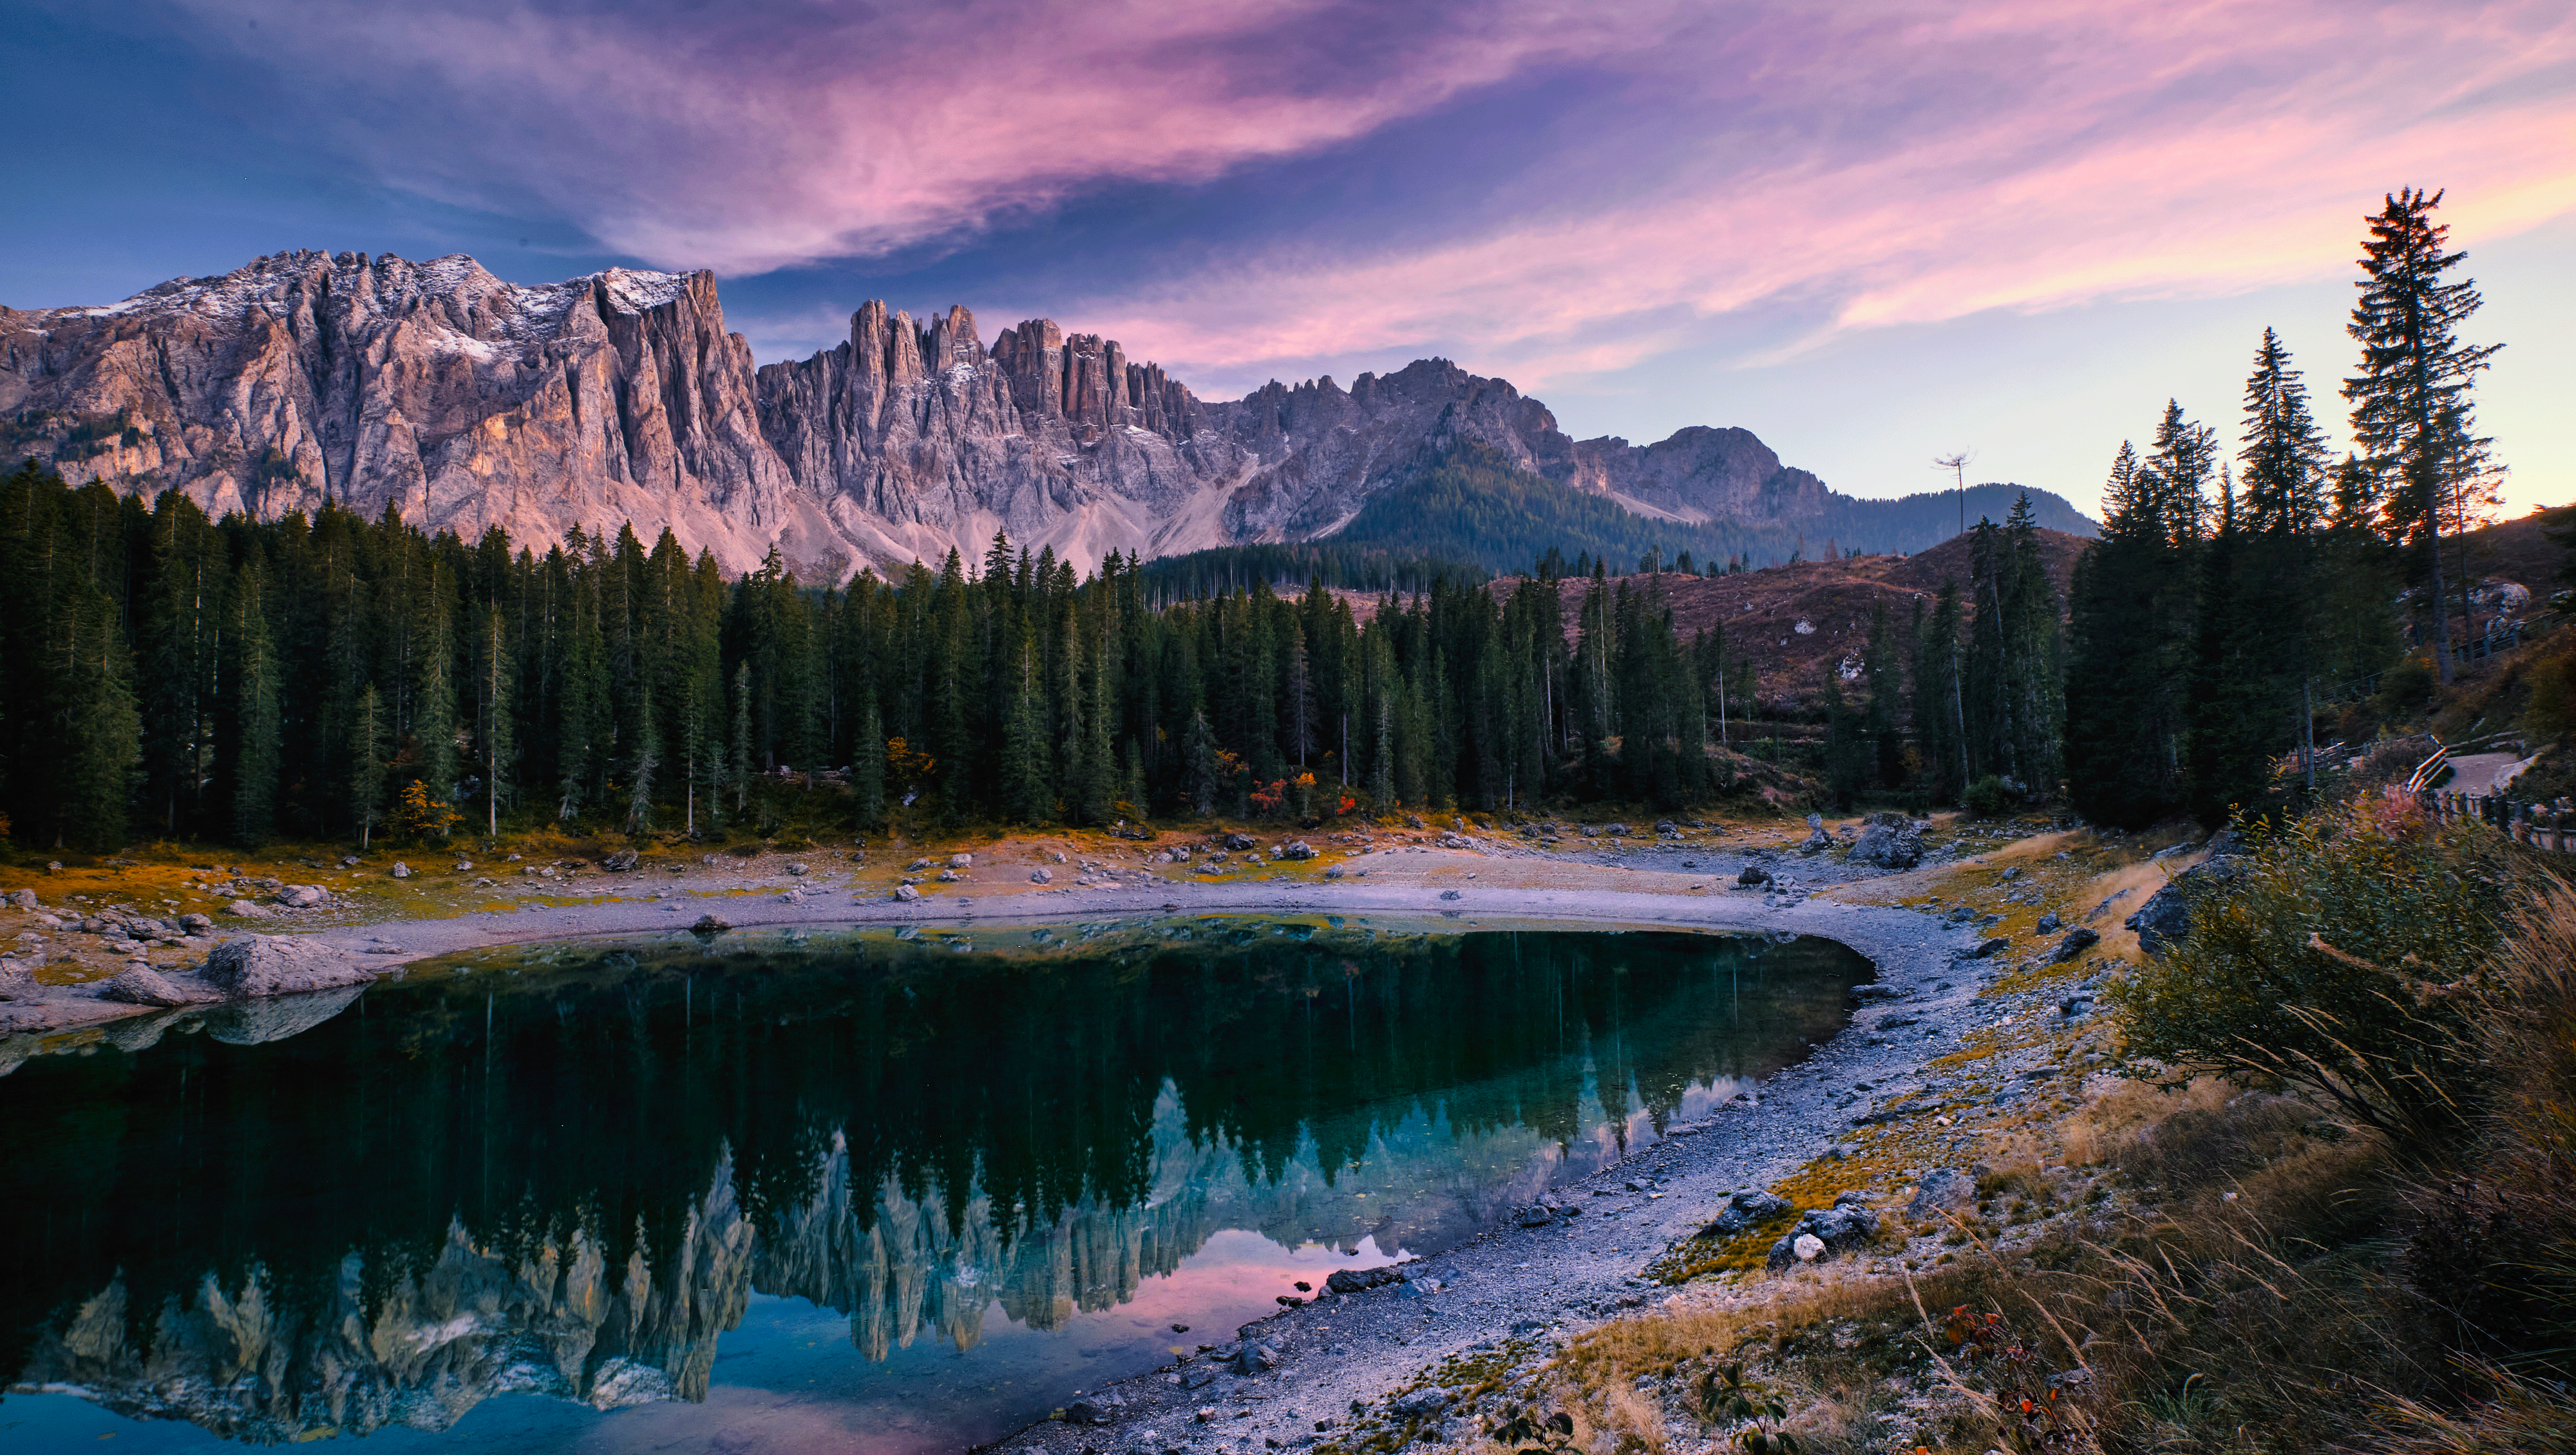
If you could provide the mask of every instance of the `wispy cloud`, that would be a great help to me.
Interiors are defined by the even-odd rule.
[[[1110,186],[1196,185],[1292,159],[1357,155],[1369,137],[1403,125],[1430,154],[1478,155],[1489,139],[1440,119],[1473,98],[1576,75],[1597,100],[1497,173],[1500,203],[1425,215],[1379,199],[1384,227],[1236,239],[1150,271],[1105,258],[1061,314],[1219,382],[1320,361],[1443,351],[1530,384],[1628,366],[1736,311],[1794,300],[1815,339],[1858,328],[2121,297],[2219,293],[2347,269],[2361,211],[2398,184],[2448,185],[2458,234],[2469,242],[2576,210],[2576,20],[2562,0],[2036,0],[1569,4],[1522,0],[1391,5],[1317,0],[1147,0],[1081,5],[1004,0],[937,6],[447,3],[358,7],[327,0],[179,0],[226,43],[309,82],[314,124],[390,183],[474,207],[539,209],[574,220],[612,248],[663,264],[752,273],[1042,225],[1052,208]]]

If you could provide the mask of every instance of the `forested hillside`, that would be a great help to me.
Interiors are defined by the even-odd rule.
[[[1861,553],[1915,552],[1952,538],[1977,520],[2002,518],[2026,498],[2036,525],[2084,537],[2094,533],[2093,523],[2058,496],[1995,483],[1969,487],[1964,493],[1938,492],[1885,501],[1829,497],[1817,510],[1789,521],[1683,520],[1636,513],[1614,500],[1515,467],[1497,450],[1471,442],[1426,457],[1407,478],[1376,493],[1328,542],[1475,563],[1495,573],[1521,571],[1553,550],[1564,561],[1605,559],[1621,569],[1650,555],[1665,565],[1688,561],[1687,569],[1747,569]]]
[[[24,466],[0,483],[0,729],[6,732],[5,808],[19,842],[110,847],[138,835],[258,842],[276,835],[409,838],[552,821],[629,832],[772,825],[784,774],[845,773],[855,815],[865,824],[904,803],[950,821],[1074,822],[1214,812],[1301,820],[1362,807],[1504,808],[1589,799],[1680,807],[1728,790],[1734,774],[1709,746],[1761,712],[1748,661],[1717,626],[1677,632],[1666,576],[1525,581],[1499,597],[1468,581],[1383,600],[1364,625],[1322,584],[1282,597],[1266,583],[1156,604],[1137,565],[1117,558],[1091,578],[997,539],[985,558],[829,590],[803,587],[776,562],[736,580],[672,542],[576,534],[539,552],[492,530],[473,543],[327,507],[310,519],[213,521],[176,493],[150,504]],[[1961,776],[2022,762],[2003,695],[2029,675],[1977,632],[1953,592],[1883,639],[1845,705],[1838,683],[1826,719],[1845,760],[1868,733],[1869,784],[1904,782],[1905,656],[1917,665],[1916,696],[1951,706],[1922,729],[1931,777],[1955,791]],[[2054,628],[2055,602],[2026,513],[2009,529],[1982,529],[1972,565]]]

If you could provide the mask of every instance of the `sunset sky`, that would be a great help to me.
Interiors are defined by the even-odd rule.
[[[1213,398],[1328,373],[1341,380],[1438,354],[1544,397],[1568,432],[1656,439],[1685,424],[1743,425],[1841,490],[1874,496],[1937,488],[1931,456],[1971,448],[1971,476],[2054,488],[2090,511],[2120,439],[2145,436],[2168,395],[2233,438],[2241,383],[2263,326],[2284,332],[2339,443],[2360,219],[2399,185],[2433,186],[2489,302],[2467,335],[2508,345],[2480,391],[2515,513],[2576,498],[2576,13],[2569,0],[1874,3],[1244,3],[600,3],[5,0],[0,35],[14,102],[0,304],[91,304],[286,248],[473,254],[505,278],[543,282],[615,263],[718,271],[729,319],[766,363],[837,343],[861,300],[974,309],[986,332],[1039,313],[1116,338]]]

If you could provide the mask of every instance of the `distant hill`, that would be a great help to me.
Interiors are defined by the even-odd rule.
[[[1699,567],[1740,558],[1752,568],[1857,551],[1867,554],[1922,551],[1956,535],[1961,503],[1957,493],[1920,494],[1887,501],[1828,496],[1790,522],[1732,519],[1693,520],[1641,513],[1618,501],[1513,466],[1500,452],[1469,443],[1432,456],[1375,495],[1330,539],[1330,543],[1474,562],[1496,572],[1527,572],[1552,548],[1570,567],[1581,555],[1608,561],[1614,570],[1632,569],[1651,549],[1668,565],[1686,552]],[[2052,492],[2027,491],[2042,527],[2074,537],[2094,536],[2096,524]],[[2023,489],[2008,484],[1982,484],[1965,491],[1965,519],[2004,518]]]
[[[1932,549],[1911,555],[1884,554],[1769,568],[1713,577],[1694,577],[1671,573],[1617,577],[1632,590],[1659,590],[1673,610],[1677,632],[1686,639],[1714,626],[1734,650],[1752,658],[1763,694],[1801,695],[1822,688],[1828,672],[1845,665],[1854,667],[1868,636],[1872,608],[1883,600],[1901,630],[1919,599],[1928,611],[1944,582],[1958,581],[1964,596],[1970,568],[1968,539],[1955,536]],[[2070,533],[2044,529],[2040,534],[2042,556],[2063,603],[2077,559],[2091,542]],[[1559,583],[1568,624],[1575,619],[1589,580],[1566,579]],[[1506,595],[1521,581],[1503,578],[1488,589]]]

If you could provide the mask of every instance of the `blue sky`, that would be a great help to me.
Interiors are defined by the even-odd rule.
[[[2394,186],[2433,185],[2489,301],[2469,335],[2508,344],[2480,393],[2516,512],[2576,494],[2576,19],[2564,3],[2073,3],[1627,4],[1057,3],[989,0],[939,7],[441,0],[392,8],[297,0],[150,0],[119,6],[0,3],[0,45],[16,103],[0,301],[18,307],[99,302],[290,247],[475,256],[506,278],[546,281],[614,264],[717,270],[729,319],[765,362],[829,346],[870,296],[919,312],[963,301],[992,332],[1034,314],[1109,335],[1215,398],[1276,378],[1350,377],[1437,353],[1537,393],[1571,433],[1652,440],[1690,423],[1745,426],[1840,489],[1871,496],[1934,488],[1933,454],[1972,448],[1977,476],[2055,488],[2089,508],[2119,440],[2145,434],[2168,395],[2225,430],[2260,330],[2282,329],[2335,424],[2360,220]]]

